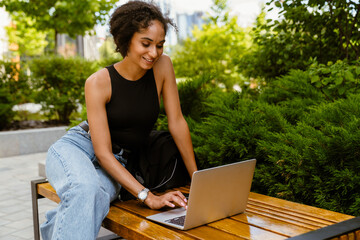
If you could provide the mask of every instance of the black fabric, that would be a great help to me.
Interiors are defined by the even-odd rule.
[[[170,133],[166,131],[152,131],[149,136],[146,146],[141,152],[136,161],[129,162],[126,167],[129,171],[139,182],[152,191],[161,192],[171,188],[183,186],[190,183],[190,177],[175,143]],[[134,199],[135,197],[129,194],[123,187],[120,194],[122,200]]]
[[[144,76],[135,81],[131,81],[124,78],[119,74],[113,65],[107,67],[110,75],[112,93],[110,101],[106,105],[106,109],[108,121],[112,143],[122,148],[133,150],[138,148],[144,144],[157,119],[159,112],[159,102],[154,74],[152,69],[148,70]]]

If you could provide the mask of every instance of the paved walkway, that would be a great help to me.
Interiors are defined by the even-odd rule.
[[[46,153],[35,153],[37,154],[23,155],[4,158],[0,158],[0,240],[15,240],[34,239],[32,217],[32,209],[31,196],[30,181],[38,178],[38,162],[45,162]],[[56,207],[57,204],[47,199],[39,199],[39,216],[40,222],[45,222],[45,212]],[[112,233],[102,228],[99,235],[100,239],[112,239],[105,237]]]

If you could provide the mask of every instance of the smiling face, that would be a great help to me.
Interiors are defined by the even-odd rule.
[[[139,32],[135,32],[131,40],[127,55],[125,59],[129,60],[143,70],[147,70],[152,68],[154,64],[159,58],[163,52],[163,46],[165,42],[165,33],[163,25],[157,20],[153,20],[150,24],[148,28],[144,29]]]

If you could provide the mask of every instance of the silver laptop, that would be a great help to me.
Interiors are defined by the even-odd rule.
[[[149,219],[167,225],[183,230],[185,230],[209,223],[217,220],[241,213],[245,211],[255,168],[256,160],[253,159],[244,161],[207,169],[201,170],[194,172],[191,183],[187,209],[181,207],[146,217]]]

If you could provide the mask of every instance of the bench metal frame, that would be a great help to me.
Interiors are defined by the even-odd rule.
[[[38,203],[38,199],[43,198],[44,198],[42,195],[38,194],[37,187],[38,184],[44,183],[48,182],[47,179],[43,178],[42,179],[38,179],[34,180],[31,181],[31,191],[32,205],[33,219],[34,237],[35,240],[40,240],[39,220]]]
[[[357,233],[355,232],[360,230],[360,217],[357,217],[347,220],[334,224],[315,230],[293,237],[287,239],[290,240],[324,240],[331,239],[337,237],[338,237],[352,233],[356,234]],[[356,236],[355,239],[357,239]]]
[[[41,178],[41,179],[32,180],[31,183],[31,192],[32,204],[33,220],[34,236],[34,240],[40,240],[40,229],[39,218],[38,203],[38,199],[45,198],[45,197],[39,194],[38,195],[37,185],[39,184],[46,183],[49,181],[45,178]],[[105,236],[99,237],[97,237],[96,240],[109,240],[124,239],[122,238],[116,234],[110,234]]]

